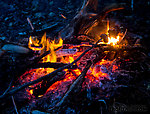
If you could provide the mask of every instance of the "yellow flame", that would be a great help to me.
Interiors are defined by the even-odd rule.
[[[119,42],[120,38],[120,36],[115,37],[117,38],[112,37],[108,37],[108,42],[107,43],[103,42],[99,42],[98,44],[109,44],[114,46]]]
[[[38,95],[38,97],[42,97],[44,95]]]
[[[41,39],[41,43],[37,38],[34,38],[30,36],[29,39],[28,47],[33,50],[35,51],[39,51],[45,49],[46,51],[50,51],[51,53],[44,57],[42,62],[57,62],[57,58],[56,56],[55,49],[56,49],[61,46],[63,45],[63,40],[60,38],[58,43],[55,43],[55,40],[54,40],[50,42],[50,40],[48,39],[46,39],[46,34],[45,32]],[[54,71],[54,68],[38,68],[37,70],[36,68],[36,73],[40,75],[38,76],[36,77],[38,78],[42,76],[50,73]],[[33,94],[31,89],[30,93]],[[37,47],[40,46],[42,47]]]
[[[41,41],[39,44],[39,40],[36,38],[34,38],[30,36],[29,39],[28,47],[33,50],[35,51],[39,51],[44,49],[46,45],[46,34],[45,32],[41,39]],[[36,47],[32,47],[32,45],[36,46]],[[38,47],[38,46],[42,45],[42,47]]]
[[[119,41],[119,36],[117,36],[117,38],[112,37],[108,37],[108,43],[106,44],[110,44],[114,45],[118,43]]]
[[[57,58],[55,50],[56,49],[61,46],[63,45],[63,40],[60,38],[58,43],[56,45],[55,40],[50,42],[47,40],[47,49],[45,50],[52,52],[50,54],[43,58],[43,62],[57,62]]]
[[[33,94],[33,90],[31,90],[28,92],[32,95]]]
[[[112,37],[108,37],[108,42],[107,43],[103,42],[99,42],[98,44],[109,44],[114,46],[115,45],[119,42],[120,38],[119,33],[118,36],[116,38]],[[107,30],[106,35],[109,36],[109,28],[110,30],[109,20],[107,18]]]
[[[109,35],[108,30],[109,32],[109,20],[107,18],[107,33],[105,34]]]

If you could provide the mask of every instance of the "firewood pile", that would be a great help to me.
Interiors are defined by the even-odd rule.
[[[123,107],[128,111],[130,110],[127,107],[131,104],[139,104],[138,109],[132,110],[133,111],[142,111],[146,112],[148,110],[149,100],[149,90],[148,86],[150,62],[146,48],[140,44],[141,37],[132,33],[114,21],[107,17],[110,12],[124,9],[126,4],[111,4],[106,7],[99,13],[97,9],[99,4],[97,0],[84,0],[83,4],[79,12],[65,28],[61,30],[56,38],[51,38],[46,35],[46,30],[42,30],[42,33],[45,32],[43,36],[36,36],[36,33],[41,32],[41,30],[35,31],[29,18],[28,21],[33,31],[26,44],[21,44],[3,41],[1,46],[0,55],[2,63],[10,66],[7,68],[11,70],[12,77],[6,78],[4,76],[8,74],[3,74],[3,80],[10,80],[6,82],[8,86],[3,90],[3,94],[0,95],[1,107],[3,107],[3,112],[20,113],[82,113],[109,113],[117,111],[117,107]],[[9,60],[11,54],[15,59]],[[12,103],[9,103],[11,99]]]

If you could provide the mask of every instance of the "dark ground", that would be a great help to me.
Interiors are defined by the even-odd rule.
[[[54,24],[59,23],[59,27],[56,29],[49,32],[53,32],[53,34],[61,30],[75,15],[77,10],[81,4],[81,1],[79,0],[54,0],[29,0],[31,1],[22,0],[21,2],[18,0],[7,0],[5,1],[0,1],[0,22],[1,26],[0,36],[7,39],[14,41],[15,41],[25,37],[21,35],[25,32],[27,33],[27,32],[31,31],[30,25],[29,25],[27,21],[27,17],[29,17],[35,29],[40,29],[45,28]],[[62,14],[68,19],[65,19],[60,15]]]
[[[27,17],[29,17],[35,29],[39,30],[50,26],[57,23],[60,25],[56,27],[56,28],[48,32],[51,36],[53,36],[69,23],[70,20],[75,16],[76,12],[80,7],[82,3],[82,0],[29,0],[31,1],[22,0],[21,2],[18,0],[3,0],[5,1],[0,1],[0,31],[0,38],[13,41],[17,41],[24,38],[25,37],[29,37],[29,35],[25,35],[25,33],[31,32],[31,28],[27,21]],[[133,7],[133,11],[131,8],[131,0],[106,0],[108,1],[103,0],[99,0],[102,7],[109,3],[116,2],[127,3],[127,7],[126,10],[115,13],[113,13],[113,16],[123,23],[123,26],[127,28],[128,30],[129,31],[139,35],[143,37],[143,39],[144,45],[149,46],[150,44],[150,36],[149,32],[150,26],[150,7],[149,9],[150,1],[148,0],[137,0],[135,1]],[[68,19],[65,19],[60,15],[62,14]]]

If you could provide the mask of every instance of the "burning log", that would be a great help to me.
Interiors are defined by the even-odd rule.
[[[37,64],[39,63],[41,59],[51,53],[49,52],[51,51],[47,51],[45,52],[41,55],[37,57],[32,60],[25,61],[27,62],[20,67],[20,65],[16,67],[18,68],[16,69],[20,69],[20,72],[22,72],[16,75],[20,75],[19,76],[23,74],[21,73],[23,73],[30,68],[36,68]],[[57,47],[59,48],[55,49],[55,51],[59,50],[63,47]]]
[[[56,52],[56,56],[59,57],[66,56],[73,55],[77,53],[77,49],[75,48],[71,49],[62,49]]]
[[[0,99],[2,99],[8,96],[10,96],[25,88],[29,86],[37,83],[43,81],[41,80],[46,80],[50,78],[54,78],[57,73],[73,65],[78,61],[89,51],[96,46],[97,46],[97,45],[101,40],[102,39],[98,40],[95,44],[91,45],[93,46],[91,47],[86,50],[75,60],[71,63],[62,67],[58,68],[58,69],[52,72],[47,75],[46,75],[35,80],[24,84],[18,87],[16,87],[13,89],[9,91],[5,94],[0,96]],[[46,52],[41,56],[35,60],[32,64],[35,62],[36,62],[42,58],[44,57],[41,57],[49,53],[49,51],[48,51]]]
[[[48,62],[44,63],[38,63],[35,65],[30,67],[34,69],[35,68],[52,68],[56,69],[60,67],[62,67],[67,65],[69,64],[61,63],[54,63]],[[77,67],[77,65],[74,65],[67,68],[68,69],[76,69]]]
[[[130,51],[137,50],[146,51],[146,49],[144,47],[140,46],[121,46],[117,47],[109,46],[104,46],[100,48],[105,51]]]
[[[37,87],[35,87],[37,88],[33,90],[33,93],[36,97],[40,94],[38,93],[43,94],[44,94],[49,87],[55,82],[62,79],[62,76],[60,75],[56,75],[50,79],[44,80],[41,84],[41,86]],[[74,62],[75,64],[79,59],[80,61],[80,57],[81,57],[87,52],[93,48],[93,46],[95,47],[100,40],[98,41],[97,42],[97,43],[91,47],[88,49],[77,58]],[[71,67],[73,67],[72,65]]]
[[[92,63],[90,60],[87,65],[82,72],[76,79],[73,83],[69,88],[67,92],[65,94],[60,101],[61,102],[58,102],[55,106],[48,110],[49,111],[53,110],[54,109],[59,107],[65,103],[67,99],[69,99],[71,94],[76,93],[81,89],[81,86],[85,77],[86,74],[92,64]]]
[[[37,87],[33,90],[33,94],[35,97],[39,97],[37,96],[41,95],[45,94],[47,90],[51,85],[57,81],[61,80],[65,77],[63,77],[65,73],[63,72],[58,72],[54,77],[50,78],[46,79],[48,80],[43,80],[40,86],[35,86]]]

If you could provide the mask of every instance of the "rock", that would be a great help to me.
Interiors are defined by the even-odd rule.
[[[9,27],[12,27],[13,23],[11,21],[9,24]]]
[[[37,12],[39,13],[35,13],[35,17],[39,18],[44,16],[43,15],[41,12]]]
[[[22,35],[27,35],[27,33],[25,32],[21,32],[17,34],[24,36]]]
[[[51,12],[47,15],[50,17],[56,16],[55,15],[55,13]]]
[[[32,114],[48,114],[50,113],[43,112],[36,110],[35,110],[30,113]]]
[[[5,40],[7,38],[5,37],[0,37],[0,40]]]
[[[9,18],[10,17],[7,17],[3,20],[7,21]]]
[[[29,49],[18,45],[9,44],[5,44],[2,48],[2,50],[9,51],[13,53],[16,53],[25,54],[29,53]]]
[[[33,10],[32,8],[33,11],[37,10],[39,2],[37,1],[39,0],[33,0],[32,3]]]

